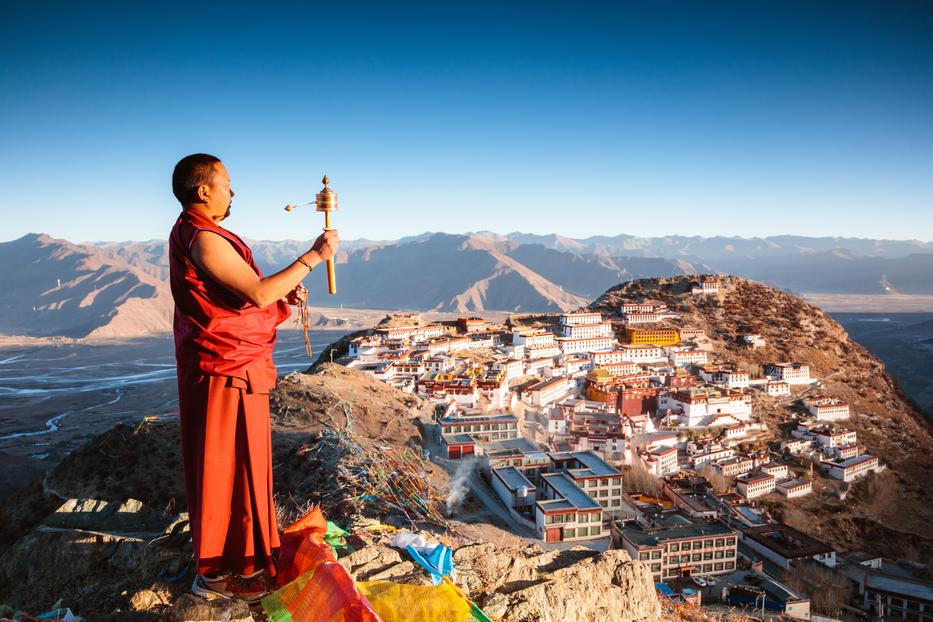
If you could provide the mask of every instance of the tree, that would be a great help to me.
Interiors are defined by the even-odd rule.
[[[623,483],[627,492],[643,492],[655,495],[661,493],[661,480],[646,469],[640,464],[633,464],[626,469],[623,473]]]
[[[707,464],[702,467],[700,472],[707,480],[711,484],[714,494],[725,494],[731,491],[733,482],[732,478],[724,475],[716,471],[711,465]]]

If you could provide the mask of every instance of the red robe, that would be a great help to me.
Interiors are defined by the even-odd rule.
[[[169,238],[170,283],[175,302],[174,325],[178,379],[181,444],[186,492],[197,572],[201,574],[224,572],[247,574],[263,568],[275,575],[274,558],[279,542],[272,492],[271,440],[268,393],[275,384],[276,372],[272,359],[277,325],[289,317],[288,305],[281,301],[263,308],[244,302],[207,275],[191,258],[191,247],[198,232],[207,230],[225,238],[262,279],[262,275],[244,241],[202,215],[187,210],[179,216]]]

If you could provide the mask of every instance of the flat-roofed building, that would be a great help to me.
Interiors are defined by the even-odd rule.
[[[564,472],[603,508],[603,519],[608,523],[612,519],[624,517],[631,511],[623,500],[622,479],[621,472],[592,451],[574,451],[570,452],[552,452],[548,454],[551,460],[553,470]]]
[[[655,312],[659,305],[647,302],[642,302],[640,303],[622,303],[620,310],[623,315],[631,313],[650,313]]]
[[[738,493],[747,499],[751,499],[766,495],[775,490],[776,480],[774,476],[758,471],[754,471],[736,477],[735,482],[735,486]]]
[[[850,409],[849,404],[839,399],[827,396],[818,396],[807,398],[803,401],[811,414],[819,421],[835,421],[848,419],[850,415]]]
[[[611,350],[618,345],[614,337],[608,336],[593,336],[591,337],[559,337],[554,340],[560,349],[561,353],[565,355],[604,350]]]
[[[764,392],[768,395],[774,397],[786,396],[790,395],[790,384],[787,382],[779,380],[769,380],[764,386]]]
[[[682,327],[680,330],[680,338],[684,341],[695,341],[702,340],[706,338],[705,332],[701,328],[695,327]]]
[[[659,477],[663,477],[677,473],[679,469],[678,456],[677,448],[672,447],[660,447],[645,451],[639,452],[639,457],[646,470]]]
[[[551,378],[535,384],[525,389],[525,394],[529,402],[537,407],[546,406],[563,396],[570,390],[570,382],[568,378],[560,376]]]
[[[725,477],[735,477],[754,470],[755,460],[747,456],[736,456],[719,461],[714,464],[714,468]]]
[[[576,312],[560,315],[560,324],[568,326],[579,325],[593,325],[602,323],[604,321],[601,313],[597,312]]]
[[[859,447],[856,443],[842,445],[831,448],[836,461],[842,461],[859,456],[861,452]]]
[[[826,469],[830,477],[841,480],[845,482],[850,482],[875,472],[880,472],[882,468],[877,458],[868,454],[865,454],[837,462],[823,462],[821,466]]]
[[[623,354],[623,361],[639,363],[665,360],[664,350],[659,346],[642,344],[638,345],[625,344],[619,347]]]
[[[488,326],[487,322],[483,318],[475,317],[468,317],[464,318],[462,317],[457,319],[457,324],[458,332],[470,334],[470,333],[485,332]]]
[[[653,312],[630,312],[624,314],[624,323],[627,325],[633,325],[655,323],[659,322],[663,319],[660,314]]]
[[[473,437],[477,442],[488,442],[502,440],[514,439],[518,437],[518,418],[513,414],[505,414],[497,415],[485,413],[458,413],[453,416],[440,418],[437,422],[443,434],[467,434]]]
[[[613,544],[619,548],[624,548],[632,558],[641,561],[648,566],[655,582],[692,575],[720,575],[736,571],[738,532],[718,522],[691,522],[684,518],[674,516],[681,519],[679,524],[673,523],[670,527],[650,528],[642,527],[632,522],[623,525],[617,522],[612,525]]]
[[[475,455],[475,448],[476,442],[469,434],[443,434],[442,440],[446,453],[446,457],[451,460],[465,458]]]
[[[603,528],[603,508],[566,473],[558,472],[541,474],[541,478],[539,499],[535,504],[535,521],[537,535],[547,542],[554,542],[595,539],[607,536],[609,532]]]
[[[550,347],[555,345],[554,340],[554,334],[545,330],[536,329],[532,330],[521,330],[513,331],[512,336],[512,345],[523,345],[526,349],[536,347]]]
[[[704,350],[690,348],[686,349],[672,351],[669,356],[672,365],[676,367],[686,367],[692,365],[706,365],[708,361],[708,353]]]
[[[904,620],[915,622],[933,622],[933,581],[926,566],[909,562],[898,562],[876,557],[865,559],[855,555],[847,555],[846,563],[842,564],[842,570],[857,586],[862,609],[869,612],[869,619]]]
[[[783,523],[772,523],[768,525],[746,529],[743,533],[743,540],[750,548],[766,557],[784,569],[789,569],[792,561],[812,559],[831,568],[836,567],[836,553],[832,547],[815,538],[797,530]]]
[[[564,321],[578,314],[575,314],[561,316],[560,328],[561,336],[565,337],[580,338],[608,336],[612,336],[613,332],[611,324],[601,320],[600,314],[582,314],[589,318],[600,318],[599,321],[588,322]]]
[[[524,516],[531,517],[535,503],[537,489],[522,471],[513,466],[508,466],[491,469],[491,483],[493,489],[506,506]]]
[[[414,342],[421,341],[442,336],[446,333],[446,329],[442,326],[438,325],[427,325],[423,326],[406,326],[379,328],[375,329],[375,334],[385,340],[406,340]]]
[[[809,495],[812,491],[812,480],[796,479],[791,478],[781,481],[777,483],[776,488],[777,492],[788,499]]]
[[[718,500],[712,493],[708,482],[705,477],[700,476],[670,478],[662,482],[662,491],[673,503],[679,509],[692,519],[715,520],[720,513]]]
[[[691,294],[696,295],[704,295],[717,294],[720,289],[719,281],[715,279],[704,279],[695,283],[691,289]]]
[[[772,462],[758,466],[758,470],[766,474],[772,475],[778,480],[787,479],[789,470],[787,464]]]
[[[808,438],[801,438],[797,439],[793,438],[782,441],[780,447],[781,451],[786,451],[793,455],[798,455],[809,451],[813,446],[813,442]]]
[[[789,384],[809,384],[812,380],[810,376],[810,369],[809,365],[797,362],[789,362],[766,365],[764,372],[774,380],[787,382]]]
[[[655,329],[627,328],[626,333],[628,343],[634,345],[647,345],[666,346],[676,344],[680,342],[680,336],[678,330],[674,329],[653,328]]]
[[[708,364],[699,369],[699,373],[701,378],[707,383],[721,385],[727,388],[748,388],[750,381],[750,375],[748,371],[733,365],[712,364]]]

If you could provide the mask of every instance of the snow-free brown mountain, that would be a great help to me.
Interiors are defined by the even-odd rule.
[[[123,338],[143,336],[171,329],[172,298],[166,281],[138,267],[108,256],[92,246],[80,245],[38,234],[31,234],[13,241],[0,244],[0,264],[3,268],[0,278],[0,335],[59,336],[78,338]]]

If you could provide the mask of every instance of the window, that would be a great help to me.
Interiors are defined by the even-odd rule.
[[[611,494],[613,495],[611,496],[620,497],[621,495],[621,489],[613,489]]]
[[[703,572],[708,573],[712,571],[712,564],[703,564],[702,569]]]
[[[611,501],[611,505],[614,507],[619,507],[621,504],[621,500],[619,499],[612,499]]]
[[[723,557],[723,551],[715,551],[714,556],[715,559],[722,559]]]
[[[715,546],[717,547],[721,547],[724,546],[724,540],[722,539],[717,539],[715,542]]]
[[[706,548],[712,548],[713,546],[713,541],[711,540],[707,540],[703,542],[703,547]]]
[[[690,559],[690,555],[682,555],[680,558],[680,563],[685,565],[689,563]]]
[[[700,556],[702,555],[697,553],[692,555],[692,560],[693,562],[697,562],[701,560],[702,556]]]
[[[651,554],[647,553],[640,553],[639,556],[639,560],[646,561],[644,560],[649,560]]]
[[[594,527],[590,527],[590,535],[593,536],[597,536],[601,534],[601,526],[592,526]]]
[[[735,567],[735,563],[731,561],[727,562],[725,562],[724,568],[727,570],[733,570]]]
[[[600,485],[603,486],[608,486],[609,484],[609,480],[607,479],[604,479],[600,480]]]
[[[704,561],[711,560],[713,557],[711,552],[706,552],[704,553],[703,554],[703,559]]]
[[[714,565],[714,569],[715,571],[719,571],[723,570],[723,563],[715,563]]]
[[[619,478],[613,478],[612,480],[612,484],[613,486],[617,486],[621,485],[621,479]]]
[[[651,571],[654,572],[660,572],[661,570],[661,564],[652,564],[651,567]]]
[[[660,559],[661,557],[661,552],[657,550],[651,552],[652,559]]]
[[[676,552],[679,551],[679,544],[674,543],[669,545],[668,550],[672,552]]]
[[[576,537],[576,530],[573,528],[567,528],[565,529],[564,530],[564,538],[572,538]]]
[[[729,546],[733,546],[737,543],[736,542],[735,538],[729,538],[726,540],[726,544]]]
[[[587,514],[579,514],[578,517],[577,522],[581,523],[585,523],[589,521],[589,515]]]

